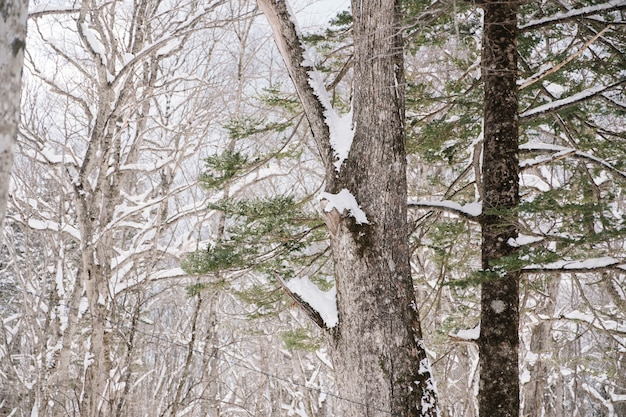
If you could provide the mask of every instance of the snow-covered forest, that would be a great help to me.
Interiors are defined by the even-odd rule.
[[[1,239],[0,264],[0,416],[126,416],[423,416],[476,417],[490,400],[484,388],[502,363],[485,361],[499,333],[487,313],[500,314],[512,331],[519,416],[626,417],[626,0],[545,0],[541,2],[436,0],[395,1],[400,23],[368,44],[369,13],[354,11],[349,2],[260,0],[37,0],[30,3],[21,87],[21,111]],[[407,381],[419,392],[418,414],[400,411],[354,369],[376,364],[382,379],[408,364],[382,345],[398,343],[394,326],[383,341],[372,329],[373,362],[350,349],[351,318],[378,314],[364,297],[345,305],[353,288],[337,278],[361,273],[365,264],[381,276],[368,249],[390,254],[383,264],[393,273],[404,270],[395,252],[408,252],[409,288],[392,289],[412,299],[405,308],[419,314],[414,339],[417,360],[411,368],[424,379]],[[381,175],[365,168],[369,160],[389,155],[360,144],[380,131],[355,123],[368,118],[397,119],[406,151],[406,169],[394,159],[387,169],[407,178],[399,195],[375,191]],[[366,234],[396,212],[409,236],[391,249],[377,247],[378,235]],[[397,111],[367,105],[371,68],[396,103]],[[513,106],[510,147],[504,128],[492,129],[499,94]],[[487,296],[500,282],[514,283],[515,307]],[[495,28],[509,28],[510,51],[491,37]],[[510,173],[515,180],[505,204],[503,190],[492,188]],[[368,288],[390,311],[396,301]],[[510,3],[509,18],[499,21],[500,5]],[[390,208],[396,195],[406,197],[399,212]],[[358,237],[354,252],[344,245],[351,232]],[[510,92],[494,85],[505,79],[511,82]],[[385,57],[375,47],[390,44]],[[387,189],[404,184],[387,180]]]

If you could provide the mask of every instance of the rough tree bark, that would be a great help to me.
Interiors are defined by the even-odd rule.
[[[517,237],[518,231],[515,210],[519,203],[518,120],[517,63],[517,15],[518,1],[489,0],[482,3],[484,11],[484,23],[482,53],[482,75],[485,89],[484,104],[484,137],[482,170],[483,190],[482,247],[482,267],[486,274],[481,293],[481,332],[479,340],[480,361],[479,407],[481,416],[498,417],[519,415],[518,325],[519,321],[519,272],[507,270],[497,265],[503,258],[514,254],[514,248],[508,244],[509,239]]]
[[[5,215],[8,196],[9,182],[13,161],[13,146],[18,126],[21,92],[22,70],[26,37],[26,23],[28,12],[28,1],[22,0],[2,0],[0,4],[0,95],[1,99],[0,104],[0,227],[2,227]],[[0,243],[2,239],[0,234]]]
[[[326,196],[331,196],[346,190],[356,199],[368,220],[360,224],[349,211],[324,208],[325,219],[330,231],[336,281],[339,324],[329,330],[337,385],[341,398],[340,407],[344,416],[438,416],[435,391],[423,343],[410,270],[406,205],[407,196],[404,115],[403,47],[400,26],[400,2],[393,0],[354,1],[352,7],[354,26],[354,51],[353,140],[347,159],[342,163],[336,163],[328,121],[334,112],[315,78],[315,71],[308,60],[304,60],[304,51],[292,17],[284,0],[257,0],[270,23],[277,43],[303,106],[326,170]]]

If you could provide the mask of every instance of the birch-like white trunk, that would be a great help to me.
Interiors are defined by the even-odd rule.
[[[21,89],[22,70],[26,37],[26,22],[28,10],[28,1],[22,0],[7,0],[0,3],[0,97],[3,97],[0,101],[0,226],[2,226],[6,210],[10,178],[13,161],[13,143],[15,139],[19,117]]]

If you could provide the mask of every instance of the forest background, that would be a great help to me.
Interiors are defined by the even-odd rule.
[[[252,1],[86,1],[80,3],[58,2],[31,4],[23,77],[21,116],[0,261],[0,415],[213,416],[260,415],[332,416],[350,399],[337,395],[325,336],[286,292],[296,281],[333,300],[333,267],[318,199],[323,186],[324,172],[304,115],[265,19]],[[624,1],[547,1],[523,4],[519,10],[518,71],[520,131],[520,197],[516,257],[502,260],[501,269],[520,271],[520,357],[521,409],[524,416],[618,416],[626,414],[626,308],[623,199],[626,130]],[[426,346],[437,383],[440,411],[447,416],[478,415],[478,325],[480,317],[481,251],[482,152],[483,138],[481,65],[482,9],[469,1],[408,1],[404,3],[406,117],[412,269]],[[303,37],[335,109],[349,115],[353,87],[351,14],[339,13],[325,28],[303,29]]]

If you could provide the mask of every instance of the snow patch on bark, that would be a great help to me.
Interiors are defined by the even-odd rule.
[[[347,212],[347,215],[355,218],[357,224],[369,224],[369,222],[366,215],[359,205],[354,196],[350,192],[350,191],[344,188],[338,194],[334,194],[326,192],[322,192],[319,197],[319,200],[327,202],[323,209],[326,212],[331,212],[334,208],[340,213]]]
[[[432,415],[439,416],[440,412],[436,405],[437,390],[433,379],[430,364],[428,358],[424,358],[420,361],[418,373],[423,375],[427,374],[431,376],[426,381],[426,385],[424,388],[421,400],[421,408],[420,410],[423,415]],[[415,381],[415,385],[420,385],[420,381]],[[434,414],[430,414],[430,410],[434,410]]]
[[[499,314],[505,311],[506,307],[506,304],[501,300],[494,300],[490,305],[491,309],[496,313]]]

